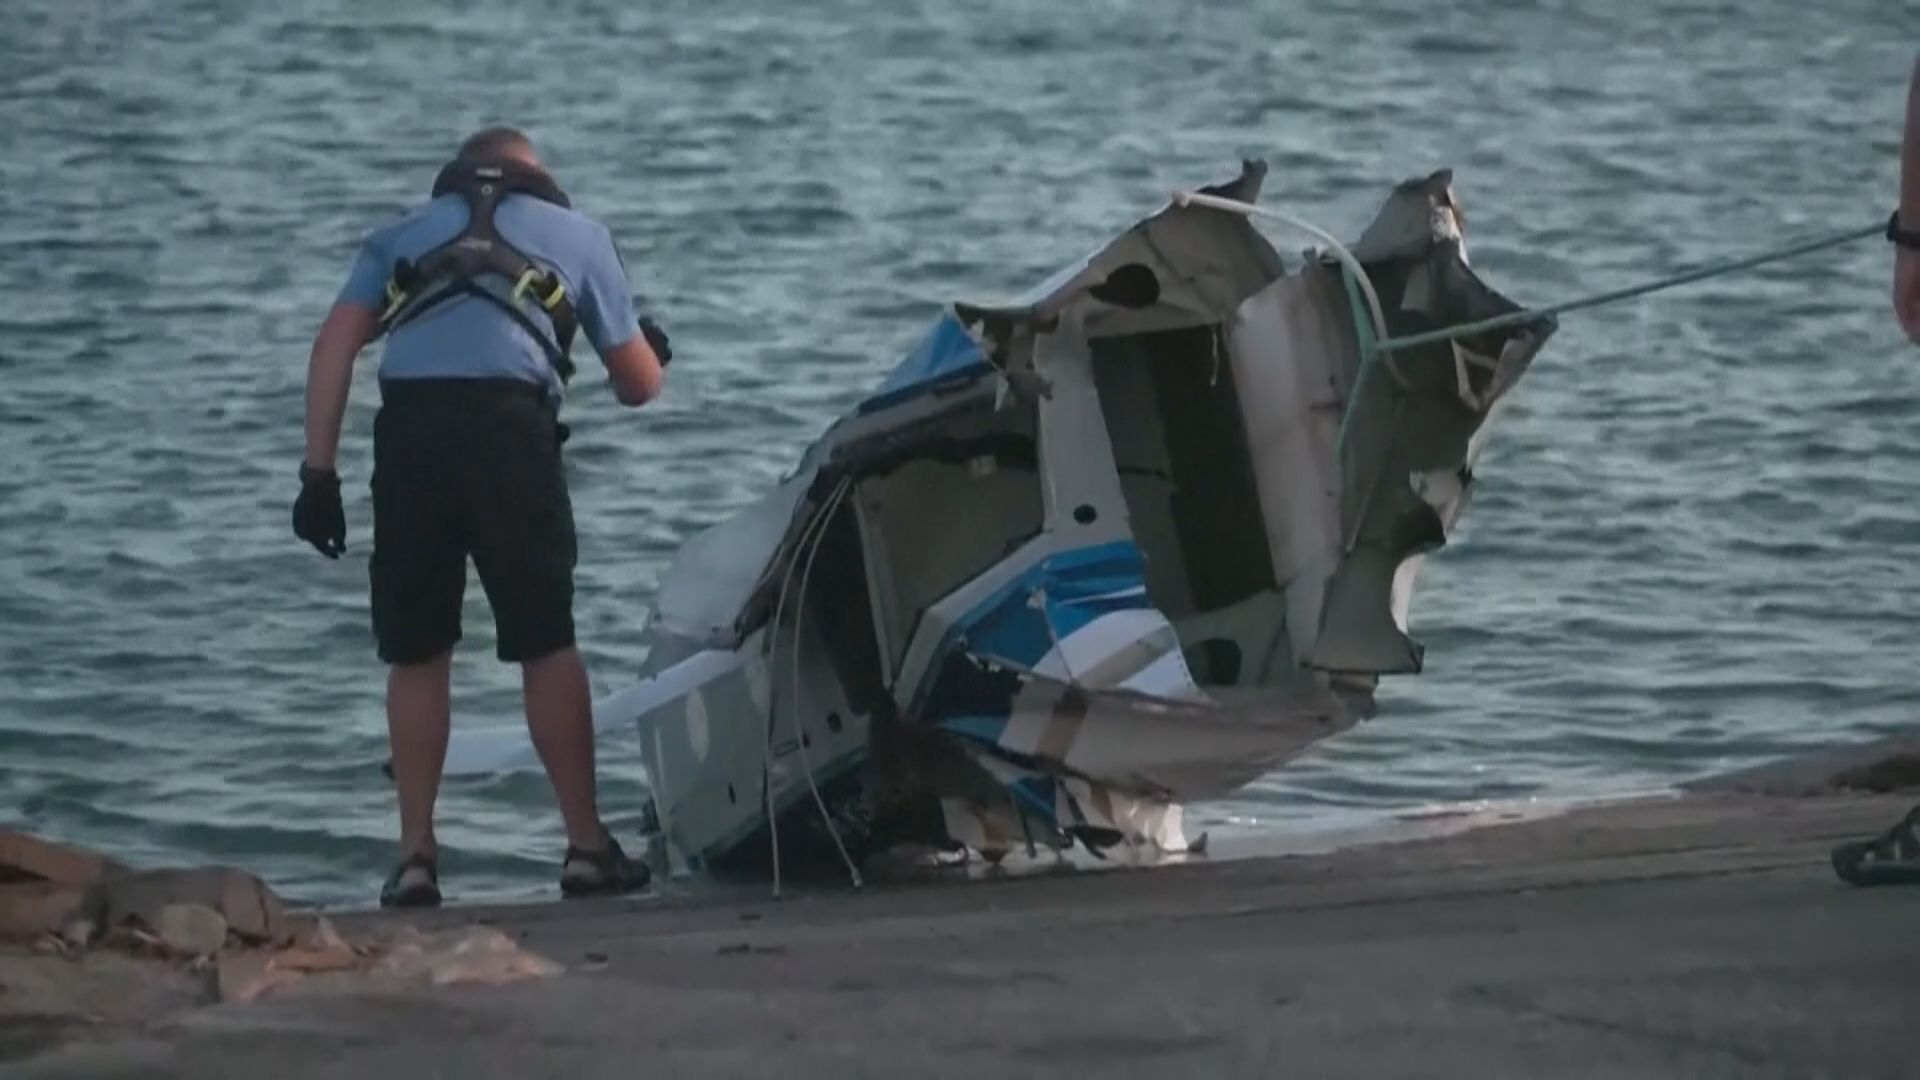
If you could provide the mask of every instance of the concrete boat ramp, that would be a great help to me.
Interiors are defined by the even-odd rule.
[[[565,967],[564,974],[503,985],[382,990],[324,979],[252,1002],[189,1009],[142,1021],[80,1025],[0,1063],[5,1076],[282,1077],[997,1076],[1887,1076],[1920,1075],[1920,889],[1850,889],[1826,865],[1832,843],[1874,833],[1903,814],[1915,796],[1836,790],[1804,771],[1764,772],[1671,797],[1583,808],[1556,817],[1310,857],[1255,858],[1140,871],[1043,875],[1014,880],[810,892],[772,903],[761,890],[625,901],[440,911],[411,920],[423,932],[481,922]],[[347,935],[393,930],[395,918],[374,913],[337,920]]]

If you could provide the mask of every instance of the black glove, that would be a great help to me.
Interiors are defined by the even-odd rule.
[[[307,542],[323,555],[337,559],[345,548],[346,528],[338,474],[332,470],[313,469],[303,463],[300,469],[301,490],[292,510],[292,525],[295,536]]]
[[[641,317],[639,321],[639,327],[648,344],[656,356],[661,367],[665,368],[671,361],[673,355],[668,334],[650,317]]]

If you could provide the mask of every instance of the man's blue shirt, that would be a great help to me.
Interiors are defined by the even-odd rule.
[[[601,356],[630,340],[639,331],[631,287],[607,228],[581,214],[522,193],[504,197],[495,209],[495,228],[506,241],[537,263],[552,268],[566,284],[582,332]],[[379,371],[381,380],[429,378],[514,378],[544,385],[557,397],[562,386],[545,349],[513,316],[485,298],[460,296],[437,305],[394,330],[385,348]],[[363,245],[337,300],[381,310],[386,302],[386,287],[398,258],[415,259],[457,237],[468,221],[466,204],[457,193],[438,197],[372,233]],[[528,303],[533,322],[550,335],[551,326],[544,313]]]

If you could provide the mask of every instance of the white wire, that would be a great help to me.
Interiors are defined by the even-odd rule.
[[[778,680],[774,655],[780,625],[794,573],[799,564],[799,554],[818,521],[817,517],[809,521],[796,539],[778,593],[763,647],[763,659],[768,669],[768,713],[763,743],[763,809],[769,826],[772,870],[772,897],[777,899],[781,897],[782,876],[780,864],[777,817],[774,807],[772,784],[772,742],[777,713]]]
[[[777,717],[777,697],[779,685],[775,655],[780,625],[793,582],[794,571],[800,567],[800,554],[818,529],[824,535],[824,515],[816,514],[804,527],[796,538],[781,584],[763,648],[763,659],[768,666],[769,684],[768,716],[763,743],[763,806],[768,822],[772,860],[773,897],[778,900],[782,891],[782,874],[780,866],[777,815],[774,808],[772,784],[772,755],[773,733]]]
[[[818,531],[801,573],[795,623],[792,638],[792,676],[793,690],[791,704],[796,732],[804,721],[800,655],[803,621],[807,603],[808,585],[813,564],[824,544],[828,526],[852,486],[851,479],[844,476],[820,514]],[[804,732],[799,732],[798,743],[803,769],[816,804],[831,838],[849,873],[853,888],[863,888],[862,878],[842,839],[825,802],[812,769],[807,739]]]
[[[1383,308],[1363,265],[1336,237],[1312,223],[1284,212],[1238,200],[1192,192],[1176,192],[1172,199],[1180,206],[1196,205],[1238,214],[1264,217],[1281,222],[1322,240],[1345,268],[1364,296],[1374,327],[1374,346],[1368,353],[1377,353],[1395,383],[1405,390],[1410,386],[1399,368],[1392,351],[1380,345],[1390,339]],[[1363,357],[1362,374],[1366,370],[1364,361],[1371,355]]]
[[[1376,342],[1389,340],[1383,308],[1362,264],[1337,238],[1314,224],[1284,212],[1242,201],[1211,195],[1184,191],[1174,193],[1173,201],[1180,206],[1196,205],[1224,211],[1267,218],[1279,221],[1320,239],[1351,274],[1366,299],[1375,327]]]

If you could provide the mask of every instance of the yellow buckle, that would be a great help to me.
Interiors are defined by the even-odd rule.
[[[380,315],[380,320],[384,321],[392,317],[405,302],[407,297],[405,292],[395,280],[390,279],[386,286],[387,305]]]
[[[511,299],[517,302],[525,298],[529,292],[538,285],[542,272],[529,267],[517,280],[511,292]],[[553,277],[554,285],[552,290],[543,297],[536,298],[536,302],[545,310],[551,311],[565,298],[566,292],[564,283],[556,273]]]

